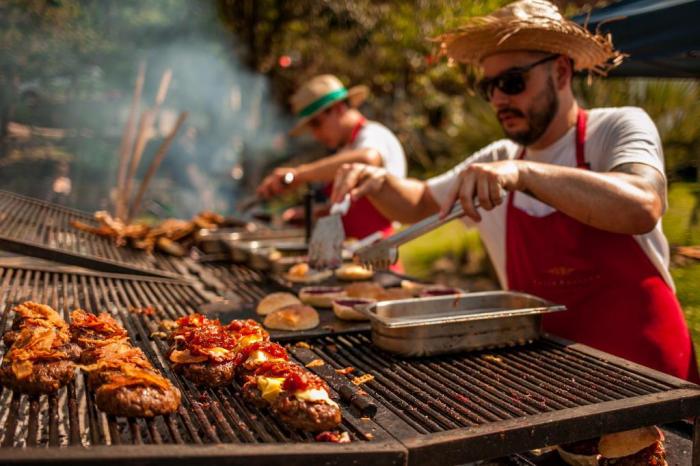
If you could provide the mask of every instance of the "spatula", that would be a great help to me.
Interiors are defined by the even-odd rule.
[[[350,206],[350,196],[346,195],[343,201],[333,204],[331,207],[329,215],[318,220],[314,228],[309,245],[309,264],[312,269],[320,270],[339,267],[342,263],[342,245],[345,238],[345,232],[342,222],[342,218],[347,212]]]

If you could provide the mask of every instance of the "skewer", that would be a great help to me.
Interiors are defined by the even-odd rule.
[[[178,131],[188,116],[188,112],[181,112],[175,124],[166,138],[161,144],[152,160],[142,181],[138,192],[133,203],[132,203],[126,223],[130,223],[134,216],[138,213],[143,196],[152,178],[159,167]]]

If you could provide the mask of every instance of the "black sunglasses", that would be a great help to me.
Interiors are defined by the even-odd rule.
[[[556,54],[544,58],[531,64],[525,66],[512,68],[497,76],[490,78],[485,78],[481,80],[476,84],[476,88],[482,98],[489,101],[493,94],[494,88],[498,88],[502,92],[508,95],[517,95],[524,91],[526,86],[525,74],[533,68],[539,65],[554,60],[560,56]]]

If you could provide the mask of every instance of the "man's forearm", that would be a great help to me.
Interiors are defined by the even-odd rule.
[[[543,202],[585,224],[608,231],[626,234],[643,234],[653,229],[663,212],[663,201],[656,193],[653,186],[642,177],[620,172],[599,173],[567,167],[524,161],[521,171],[521,189],[530,193]]]
[[[296,168],[298,181],[303,183],[316,181],[321,182],[329,182],[333,181],[337,171],[343,164],[350,163],[362,163],[377,166],[382,166],[383,162],[380,153],[373,149],[365,148],[360,149],[343,151],[308,164],[303,164]]]
[[[381,189],[376,193],[369,195],[369,199],[379,212],[387,218],[404,223],[414,223],[428,216],[438,212],[439,207],[430,193],[426,183],[415,179],[405,179],[396,177],[388,174]]]

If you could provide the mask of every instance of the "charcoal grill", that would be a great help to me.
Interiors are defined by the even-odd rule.
[[[375,378],[362,386],[381,406],[375,420],[409,448],[408,465],[443,464],[460,464],[598,436],[603,434],[700,415],[700,387],[581,345],[550,336],[525,346],[457,355],[415,359],[400,359],[374,348],[367,333],[321,338],[311,341],[312,350],[295,349],[295,355],[304,362],[319,358],[334,368],[355,367],[348,378],[370,373]],[[694,464],[700,464],[696,447]],[[694,428],[698,446],[698,423]]]
[[[91,214],[39,200],[0,190],[0,248],[14,252],[110,272],[153,275],[179,279],[186,269],[181,259],[175,258],[156,252],[152,255],[129,247],[117,247],[111,238],[102,237],[76,229],[69,224],[70,220],[77,220],[89,224],[95,223]]]
[[[0,445],[0,462],[7,464],[44,460],[56,464],[75,464],[98,460],[102,463],[119,464],[125,461],[137,461],[141,464],[165,464],[176,460],[185,465],[196,459],[197,464],[267,464],[275,459],[293,465],[308,464],[310,457],[321,464],[338,465],[369,461],[373,464],[399,465],[405,463],[405,449],[372,421],[359,418],[344,410],[341,430],[349,433],[353,443],[337,445],[314,442],[312,434],[289,429],[265,411],[252,406],[240,397],[238,387],[202,390],[171,372],[165,358],[166,343],[148,336],[159,330],[157,321],[162,318],[173,319],[194,311],[210,297],[187,283],[165,279],[97,273],[67,273],[3,267],[0,271],[0,292],[4,307],[0,327],[3,332],[11,317],[11,305],[28,299],[46,303],[62,311],[67,321],[69,311],[78,306],[93,310],[111,309],[127,330],[131,339],[144,350],[155,366],[176,383],[184,395],[182,405],[177,414],[149,419],[108,416],[98,411],[81,375],[55,396],[29,397],[4,389],[0,395],[0,423],[3,433]],[[129,311],[153,305],[159,315],[157,319]]]
[[[335,392],[351,378],[370,373],[375,379],[360,386],[379,409],[373,419],[362,418],[343,401],[343,430],[349,433],[354,442],[342,445],[316,443],[310,434],[289,429],[267,413],[243,402],[236,387],[203,391],[171,372],[165,358],[165,345],[156,335],[159,319],[179,317],[195,310],[213,297],[192,284],[163,278],[118,275],[87,271],[62,271],[0,266],[0,303],[3,307],[0,330],[8,326],[11,305],[27,299],[48,303],[66,314],[76,305],[91,310],[110,309],[124,325],[133,341],[144,350],[153,363],[183,391],[183,406],[176,415],[150,419],[110,417],[98,411],[86,390],[82,375],[56,395],[31,398],[3,390],[0,394],[0,461],[4,464],[44,461],[59,464],[75,464],[98,460],[112,465],[134,460],[141,464],[268,464],[276,460],[288,464],[454,464],[499,457],[539,447],[588,438],[604,433],[691,417],[700,414],[700,388],[696,386],[579,345],[549,337],[526,346],[458,355],[415,359],[398,359],[373,347],[367,332],[322,336],[308,340],[310,349],[291,347],[291,353],[302,365],[319,358],[325,366],[311,368],[321,374],[350,366],[356,370],[346,377],[332,372],[324,377]],[[148,306],[156,307],[157,317],[128,311]],[[251,275],[248,280],[257,283],[260,277]],[[253,297],[259,291],[247,290]]]

